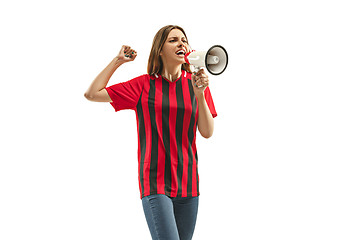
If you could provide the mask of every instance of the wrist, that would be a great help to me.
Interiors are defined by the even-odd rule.
[[[205,101],[205,97],[204,92],[200,92],[202,93],[198,93],[196,96],[196,97],[198,101],[198,103],[204,103]]]
[[[122,59],[120,59],[117,55],[112,61],[116,67],[118,67],[125,63],[126,62]]]

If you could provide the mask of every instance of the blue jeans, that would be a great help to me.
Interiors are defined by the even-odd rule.
[[[165,195],[158,194],[156,195],[152,195],[142,198],[142,203],[147,223],[153,240],[191,240],[195,227],[198,209],[198,197],[181,197],[171,198]]]

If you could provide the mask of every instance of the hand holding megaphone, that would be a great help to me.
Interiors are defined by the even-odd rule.
[[[218,75],[224,72],[227,66],[228,62],[228,55],[224,47],[223,47],[219,45],[216,45],[212,47],[207,51],[194,51],[187,53],[184,57],[186,62],[189,64],[194,66],[196,72],[202,67],[206,67],[209,73],[213,74],[214,75]]]
[[[195,87],[199,89],[204,88],[203,91],[209,84],[209,80],[207,75],[206,74],[204,69],[200,69],[200,70],[193,74],[192,76],[192,80]]]

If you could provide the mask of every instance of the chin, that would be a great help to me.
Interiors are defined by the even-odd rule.
[[[187,63],[186,62],[184,58],[182,59],[176,59],[176,63],[181,64]]]
[[[166,61],[168,64],[173,65],[181,65],[185,63],[186,63],[184,58],[176,57],[171,57],[173,58],[168,58],[163,60]]]

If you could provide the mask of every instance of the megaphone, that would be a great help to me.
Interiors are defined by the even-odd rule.
[[[228,55],[224,47],[223,47],[219,45],[214,45],[207,51],[193,51],[186,54],[185,55],[185,61],[189,64],[195,66],[195,68],[199,69],[202,67],[206,67],[209,73],[213,74],[214,75],[218,75],[224,72],[227,66],[228,62]]]

